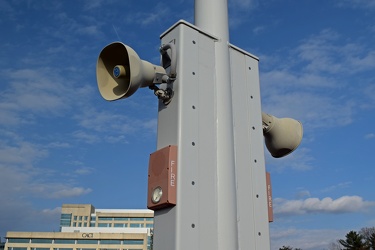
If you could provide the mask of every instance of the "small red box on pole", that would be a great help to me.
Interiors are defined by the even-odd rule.
[[[147,206],[149,209],[156,210],[167,207],[176,205],[176,198],[177,176],[177,146],[171,145],[150,154],[148,174],[148,197]]]
[[[273,222],[273,208],[272,195],[272,191],[271,180],[270,173],[268,172],[266,172],[266,177],[267,195],[267,200],[268,214],[269,222]]]

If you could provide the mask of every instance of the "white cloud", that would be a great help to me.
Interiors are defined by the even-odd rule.
[[[89,0],[84,2],[85,3],[84,6],[84,10],[89,10],[98,8],[102,6],[102,4],[107,2],[108,1],[98,0]]]
[[[54,141],[56,142],[52,142],[47,145],[48,148],[68,148],[72,146],[68,143],[66,142],[62,142]]]
[[[298,74],[285,70],[276,70],[278,69],[268,72],[262,74],[262,79],[264,79],[265,83],[278,83],[281,88],[281,85],[284,89],[288,87],[297,88],[297,89],[304,88],[320,88],[329,89],[334,87],[337,85],[337,81],[334,79],[326,76],[309,73],[298,73]]]
[[[94,169],[90,167],[81,167],[77,169],[73,172],[80,175],[85,175],[90,174],[95,171],[94,170]]]
[[[331,192],[338,189],[349,188],[352,184],[351,180],[346,182],[338,183],[338,184],[331,186],[328,187],[323,189],[322,192]]]
[[[23,184],[23,186],[18,187],[18,193],[25,195],[26,194],[31,195],[34,197],[53,199],[59,199],[63,198],[80,196],[85,195],[93,191],[91,188],[77,187],[67,181],[64,183],[63,181],[49,182],[45,180],[41,179],[36,181],[29,179],[27,183]],[[40,175],[33,177],[37,179],[41,176]]]
[[[371,139],[375,138],[375,134],[374,133],[370,133],[365,135],[365,139]]]
[[[266,29],[265,26],[258,26],[254,28],[253,31],[254,34],[257,35],[264,31]]]
[[[0,11],[3,12],[13,12],[14,10],[14,9],[8,2],[4,0],[0,0]]]
[[[285,228],[281,227],[276,229],[271,223],[271,229],[270,233],[271,239],[271,250],[277,250],[283,246],[290,246],[294,248],[300,248],[304,250],[315,250],[328,249],[329,245],[334,242],[338,239],[343,238],[347,232],[346,230],[319,229],[307,229]]]
[[[80,27],[77,29],[77,33],[84,35],[89,35],[98,36],[102,35],[102,33],[99,28],[98,26],[94,25],[90,25],[88,26],[84,26]]]
[[[288,155],[282,158],[273,158],[268,152],[265,148],[266,154],[266,164],[268,168],[272,171],[280,172],[288,170],[305,171],[310,170],[313,168],[313,164],[314,159],[311,155],[310,151],[308,148],[300,147],[302,148],[297,148],[295,151]]]
[[[56,207],[52,209],[43,209],[42,212],[43,214],[48,216],[49,215],[56,215],[60,216],[61,214],[61,207]]]
[[[82,114],[75,116],[75,118],[84,130],[75,131],[73,136],[89,143],[96,143],[100,141],[105,141],[111,143],[116,143],[118,142],[125,143],[129,142],[125,136],[140,133],[144,135],[154,134],[156,132],[157,120],[154,118],[149,118],[139,119],[135,117],[129,117],[118,112],[114,113],[110,111],[97,111],[91,108],[89,109],[85,109]],[[105,135],[99,136],[98,133],[105,133]]]
[[[32,117],[31,114],[57,114],[68,107],[67,103],[64,97],[61,93],[64,93],[64,87],[59,77],[52,69],[44,68],[39,69],[3,70],[0,75],[2,75],[10,80],[10,84],[7,90],[2,92],[0,95],[1,98],[0,105],[3,109],[3,116],[9,116],[8,121],[15,123]],[[25,112],[25,115],[21,115],[21,112]]]
[[[335,31],[327,29],[302,41],[296,48],[292,48],[285,56],[286,60],[270,57],[265,57],[266,65],[268,60],[270,64],[267,68],[274,67],[270,70],[261,72],[262,104],[263,108],[274,115],[288,117],[293,117],[302,121],[306,134],[312,136],[313,129],[320,128],[328,128],[347,125],[353,122],[355,115],[363,108],[369,109],[375,106],[374,95],[375,86],[370,82],[353,82],[353,76],[360,73],[371,72],[375,69],[375,50],[371,47],[367,47],[354,40],[348,42]],[[350,97],[342,88],[352,88]],[[331,97],[335,92],[335,98]],[[360,88],[365,85],[369,87]],[[366,98],[357,98],[359,96]]]
[[[8,126],[13,125],[11,126],[20,124],[23,120],[22,117],[18,116],[17,116],[14,112],[10,111],[3,107],[7,105],[3,103],[0,103],[0,124]]]
[[[124,115],[116,113],[116,114],[104,111],[98,112],[93,109],[88,109],[90,110],[85,110],[83,114],[75,117],[79,122],[80,125],[84,128],[92,130],[99,132],[103,132],[104,131],[109,132],[118,131],[118,133],[126,133],[133,132],[136,128],[130,125],[130,123],[134,122],[134,119],[131,119]]]
[[[341,213],[348,213],[361,212],[365,211],[370,208],[375,206],[375,202],[371,201],[365,201],[362,197],[358,196],[343,196],[334,200],[328,197],[322,199],[316,198],[308,198],[304,200],[287,200],[279,198],[274,199],[274,211],[275,215],[296,215],[312,213],[332,213],[336,214]]]
[[[229,1],[229,4],[234,6],[235,7],[239,8],[243,10],[245,7],[245,9],[252,8],[257,5],[258,5],[258,1],[256,0],[233,0]]]
[[[339,126],[344,126],[353,122],[353,114],[356,109],[355,101],[351,100],[344,100],[336,99],[316,93],[305,91],[294,91],[292,90],[286,93],[277,89],[271,89],[263,92],[265,92],[263,101],[262,101],[264,109],[278,117],[292,117],[301,121],[304,127],[304,132],[310,131],[310,129],[323,128],[329,128]]]
[[[78,130],[80,131],[76,131],[72,133],[73,137],[78,139],[83,142],[91,144],[96,143],[101,141],[101,139],[98,135],[86,132],[87,131]]]
[[[58,231],[59,220],[61,212],[61,207],[51,208],[44,208],[38,209],[34,207],[28,202],[22,199],[8,198],[0,207],[0,235],[3,236],[5,235],[7,231],[35,231],[36,225],[37,223],[38,230],[43,231]],[[36,223],[35,218],[38,218]]]
[[[125,144],[129,143],[129,142],[124,135],[118,135],[114,136],[105,136],[104,139],[106,142],[111,143],[123,143],[121,144],[127,143]]]
[[[62,172],[57,171],[52,167],[38,167],[38,164],[47,157],[51,153],[43,146],[26,142],[21,140],[13,145],[8,145],[0,141],[0,182],[2,186],[2,195],[4,199],[10,199],[17,196],[22,204],[32,197],[40,197],[45,199],[67,197],[71,196],[84,195],[91,192],[91,188],[75,187],[75,181],[76,175],[73,168],[70,172],[69,169]],[[81,166],[77,171],[83,175],[83,169],[86,169],[85,174],[90,174],[90,168],[85,168]],[[54,148],[49,145],[50,148]]]
[[[15,164],[32,164],[36,160],[48,156],[48,151],[44,149],[38,145],[26,142],[20,142],[15,145],[4,144],[0,142],[0,163]]]
[[[371,0],[337,0],[337,4],[339,7],[343,7],[358,8],[371,9],[375,8],[375,2]]]
[[[171,14],[170,12],[170,8],[164,4],[160,3],[157,3],[154,8],[150,9],[148,9],[148,12],[137,12],[127,16],[127,23],[136,23],[140,24],[144,26],[150,25],[151,23],[158,22],[162,22],[166,17],[170,18]]]
[[[311,195],[310,191],[306,190],[300,190],[296,195],[297,198],[300,199],[301,199],[305,197],[310,197]]]
[[[73,187],[65,187],[67,188],[63,188],[60,190],[56,190],[52,192],[49,196],[55,198],[62,198],[79,196],[87,194],[91,192],[92,192],[92,190],[91,188]]]
[[[368,95],[369,98],[372,98],[373,101],[375,101],[375,84],[371,84],[364,89],[364,93]]]
[[[230,28],[236,28],[238,27],[249,19],[249,11],[251,11],[255,9],[258,5],[258,0],[233,0],[228,2],[229,4],[229,24]]]
[[[310,37],[302,42],[295,51],[299,59],[306,63],[304,69],[311,72],[326,73],[335,74],[339,73],[349,75],[351,75],[361,71],[372,70],[375,68],[375,51],[371,48],[366,48],[361,44],[353,42],[347,42],[336,32],[327,28],[318,34]]]

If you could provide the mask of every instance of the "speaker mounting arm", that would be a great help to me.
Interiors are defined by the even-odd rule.
[[[173,81],[176,79],[177,73],[176,69],[177,67],[177,57],[175,45],[173,43],[169,43],[160,47],[160,52],[162,56],[162,66],[166,69],[170,66],[169,81]],[[168,51],[169,49],[171,52],[171,56],[169,56]]]
[[[160,47],[160,51],[162,58],[162,67],[165,69],[170,68],[169,73],[170,74],[162,76],[162,82],[160,82],[154,81],[153,85],[149,86],[150,89],[154,91],[154,93],[158,98],[158,99],[162,100],[165,105],[167,105],[171,102],[173,95],[173,91],[172,86],[170,86],[176,79],[177,73],[176,69],[177,65],[177,57],[175,45],[173,43],[169,43]],[[160,83],[167,83],[167,85],[166,89],[161,89],[155,85]],[[170,54],[169,55],[168,50],[170,50]]]
[[[173,96],[173,90],[171,88],[167,87],[165,90],[163,89],[158,88],[156,85],[153,85],[149,86],[149,88],[154,91],[155,96],[159,97],[157,98],[163,101],[164,105],[168,105],[171,101]]]

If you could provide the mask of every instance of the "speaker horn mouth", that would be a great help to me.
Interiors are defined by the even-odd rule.
[[[127,97],[134,93],[137,89],[132,89],[131,82],[129,55],[128,51],[132,54],[132,49],[124,44],[117,42],[108,45],[102,50],[98,58],[96,70],[97,76],[97,80],[98,86],[100,93],[105,100],[111,101]]]
[[[101,95],[105,100],[110,101],[126,98],[135,93],[139,88],[148,87],[154,90],[154,94],[166,105],[170,103],[173,96],[173,89],[170,85],[176,80],[177,70],[176,72],[177,62],[176,48],[173,43],[169,43],[162,46],[160,50],[162,62],[162,66],[155,65],[145,60],[141,60],[136,52],[130,47],[120,42],[114,42],[103,48],[99,55],[96,68],[97,84]],[[160,89],[155,86],[166,82],[167,86],[166,89]],[[169,73],[168,75],[165,68],[169,68]]]

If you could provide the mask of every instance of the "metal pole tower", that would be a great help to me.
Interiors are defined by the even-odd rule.
[[[263,145],[263,132],[266,140],[266,146],[274,157],[283,157],[296,149],[301,141],[303,132],[302,126],[299,122],[289,118],[277,118],[261,112],[258,60],[255,56],[229,43],[228,12],[228,0],[195,0],[195,25],[182,20],[175,24],[161,35],[161,43],[162,67],[140,59],[137,53],[130,47],[120,42],[111,43],[102,50],[98,58],[96,70],[99,91],[104,99],[111,101],[129,97],[140,87],[150,87],[159,98],[158,111],[157,151],[151,154],[148,175],[148,207],[155,211],[153,250],[178,250],[203,249],[220,250],[237,249],[270,250],[269,229],[268,222],[272,221],[270,189],[266,176]]]
[[[158,115],[158,133],[157,148],[161,149],[174,144],[177,148],[177,180],[176,205],[155,210],[154,239],[154,250],[210,249],[215,250],[238,249],[266,250],[270,248],[268,222],[268,213],[263,145],[258,66],[258,58],[230,44],[229,39],[227,0],[195,0],[195,26],[181,20],[161,35],[162,44],[174,43],[177,51],[177,79],[172,85],[174,96],[171,102],[167,105],[160,101]]]
[[[217,215],[218,243],[219,249],[238,249],[237,238],[237,226],[236,193],[234,149],[233,127],[232,104],[229,49],[228,5],[226,0],[195,0],[195,25],[201,29],[211,33],[218,38],[215,44],[215,61],[211,63],[215,64],[215,85],[216,95],[217,149],[217,194],[221,194],[217,196]]]

